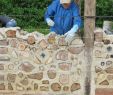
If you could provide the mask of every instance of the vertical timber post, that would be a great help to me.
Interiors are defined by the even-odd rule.
[[[91,91],[92,89],[92,84],[91,86],[92,82],[92,69],[91,71],[92,65],[92,56],[94,41],[94,36],[95,22],[96,8],[96,0],[85,0],[84,5],[84,28],[85,42],[85,64],[86,62],[85,66],[86,70],[85,69],[86,73],[85,71],[86,74],[85,79],[85,91],[84,95],[92,95]]]

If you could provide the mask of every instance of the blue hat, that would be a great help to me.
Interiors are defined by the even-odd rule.
[[[9,21],[6,25],[6,27],[16,27],[17,24],[15,20],[13,19]]]

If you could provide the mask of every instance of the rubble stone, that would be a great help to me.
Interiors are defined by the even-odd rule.
[[[77,90],[81,89],[81,87],[79,83],[73,83],[71,86],[71,92],[73,92]]]
[[[0,40],[0,46],[8,46],[9,44],[9,43],[6,39],[4,40]]]
[[[59,83],[54,83],[51,85],[51,89],[56,92],[57,91],[61,91],[61,87]]]
[[[0,54],[7,54],[8,52],[8,48],[4,47],[0,47]]]
[[[16,74],[10,74],[10,72],[7,76],[7,79],[9,83],[15,83],[16,78]]]
[[[35,44],[35,37],[33,36],[29,36],[27,40],[28,44],[31,44],[29,45]]]

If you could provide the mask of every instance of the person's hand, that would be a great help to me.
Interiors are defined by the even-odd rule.
[[[54,26],[55,22],[54,24],[54,21],[49,18],[47,18],[46,21],[49,26]]]

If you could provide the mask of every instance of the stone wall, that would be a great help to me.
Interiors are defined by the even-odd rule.
[[[15,27],[17,28],[0,28],[0,95],[83,95],[84,91],[84,63],[85,65],[84,56],[84,45],[81,39],[78,37],[73,41],[71,45],[68,45],[65,41],[63,36],[49,34],[45,36],[44,35],[37,32],[35,32],[27,34],[27,32],[20,29],[21,28]]]

